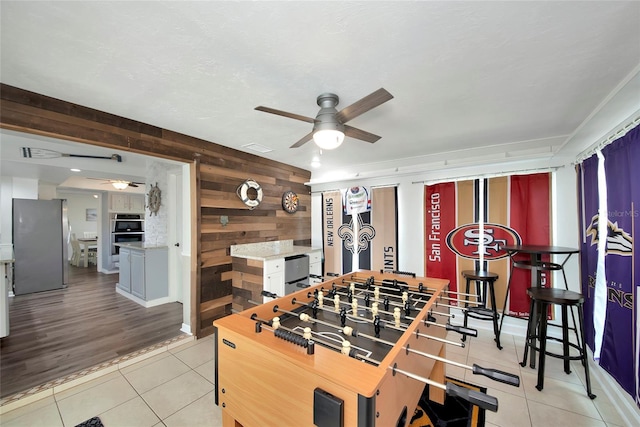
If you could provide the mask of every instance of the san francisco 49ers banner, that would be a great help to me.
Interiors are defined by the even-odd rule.
[[[323,192],[323,229],[325,261],[325,273],[346,273],[358,269],[394,271],[398,269],[397,218],[397,191],[396,187],[373,188],[359,186],[340,191]]]
[[[510,270],[509,258],[501,246],[522,244],[549,245],[551,233],[550,184],[550,173],[439,183],[425,187],[425,271],[428,276],[449,279],[451,291],[458,291],[462,279],[461,271],[483,269],[499,274],[495,287],[497,303],[501,310],[505,296]],[[530,309],[525,289],[530,286],[530,276],[523,272],[522,276],[512,282],[509,299],[505,311],[508,315],[527,316]],[[550,287],[551,277],[544,279]]]

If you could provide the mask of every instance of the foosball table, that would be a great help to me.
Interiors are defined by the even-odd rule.
[[[361,270],[349,274],[328,278],[324,282],[285,296],[262,293],[274,300],[215,321],[216,333],[215,360],[215,403],[222,408],[223,426],[316,426],[320,427],[357,426],[407,426],[424,388],[429,385],[429,398],[443,404],[446,394],[458,396],[489,410],[497,410],[497,401],[494,397],[447,382],[445,377],[447,362],[445,348],[447,329],[474,336],[475,330],[451,325],[449,309],[457,299],[448,295],[448,280]],[[468,368],[488,377],[515,385],[518,378],[510,374],[474,366]]]

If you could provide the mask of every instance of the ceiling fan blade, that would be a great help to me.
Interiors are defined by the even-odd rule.
[[[371,143],[374,143],[380,139],[381,137],[377,135],[367,132],[357,128],[352,127],[348,125],[344,125],[344,131],[346,136],[364,141]]]
[[[340,123],[345,123],[366,112],[394,98],[391,94],[383,88],[381,88],[350,105],[346,107],[336,114],[336,117]]]
[[[297,148],[310,141],[313,137],[313,131],[311,132],[292,145],[290,148]]]
[[[138,186],[138,184],[133,182],[129,182],[128,185],[130,187],[137,188]]]
[[[261,106],[257,106],[259,107],[255,107],[255,110],[261,111],[290,118],[310,123],[314,123],[315,119],[304,116],[275,109],[267,107]]]

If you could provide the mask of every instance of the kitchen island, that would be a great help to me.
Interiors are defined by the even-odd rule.
[[[169,298],[168,275],[168,247],[140,242],[124,242],[115,244],[120,247],[120,265],[119,280],[116,286],[116,292],[147,308],[167,303],[173,301]]]
[[[308,276],[322,276],[322,250],[318,248],[294,245],[292,240],[283,240],[281,241],[265,242],[236,245],[232,245],[230,249],[233,267],[233,308],[240,311],[252,307],[252,302],[264,302],[271,299],[261,297],[261,291],[266,290],[282,297],[288,290],[296,286],[295,284],[288,284],[289,278],[285,277],[286,269],[286,264],[289,260],[297,258],[304,261],[308,260],[308,270],[303,277],[294,277],[299,286],[306,286],[321,282],[321,279]]]

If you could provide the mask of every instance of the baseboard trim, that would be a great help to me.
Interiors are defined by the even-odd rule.
[[[187,324],[183,323],[182,324],[180,331],[187,334],[192,335],[193,335],[191,331],[191,326]]]
[[[168,303],[176,301],[168,296],[166,297],[160,298],[149,301],[146,301],[122,290],[116,285],[116,292],[121,295],[129,299],[146,308],[149,308]]]

